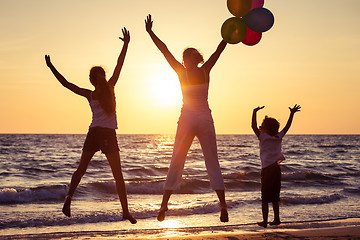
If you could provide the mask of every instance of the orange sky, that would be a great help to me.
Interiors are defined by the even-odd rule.
[[[131,38],[127,56],[116,89],[119,133],[159,133],[174,134],[181,107],[180,87],[176,76],[145,31],[144,18],[151,12],[154,22],[153,30],[167,45],[170,50],[180,62],[183,49],[190,46],[200,49],[206,60],[221,41],[220,29],[223,22],[232,16],[226,6],[226,0],[210,1],[203,0],[191,1],[142,0],[122,1],[111,0],[102,2],[86,0],[76,1],[17,0],[0,2],[0,24],[1,28],[0,51],[0,133],[86,133],[91,120],[91,113],[86,99],[75,95],[60,85],[45,65],[44,54],[50,54],[54,65],[70,81],[82,87],[92,88],[88,78],[88,72],[92,65],[103,65],[111,75],[123,42],[118,39],[124,26],[130,30]],[[211,73],[209,100],[218,134],[233,134],[252,133],[250,126],[252,109],[259,105],[265,105],[265,109],[259,112],[259,123],[265,114],[277,118],[284,126],[289,114],[288,108],[296,103],[302,105],[302,111],[296,114],[289,134],[360,134],[359,120],[360,116],[359,98],[360,40],[359,16],[360,0],[336,1],[331,0],[309,1],[297,1],[265,0],[265,6],[275,15],[275,25],[263,37],[259,44],[250,48],[242,44],[228,45]]]

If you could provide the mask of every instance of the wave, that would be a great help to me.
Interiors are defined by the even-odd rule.
[[[44,212],[39,212],[39,214],[29,214],[27,217],[3,219],[0,223],[0,229],[4,229],[16,227],[17,228],[38,227],[61,226],[66,226],[76,224],[98,223],[117,222],[122,220],[122,214],[121,209],[112,209],[103,210],[99,209],[88,211],[84,211],[81,209],[75,209],[71,218],[63,217],[61,212],[48,215]],[[214,200],[215,201],[205,202],[194,204],[189,204],[179,207],[171,207],[167,213],[167,216],[185,216],[197,214],[210,214],[219,212],[219,205],[218,201]],[[342,198],[339,194],[333,194],[328,196],[300,197],[296,196],[290,197],[285,197],[281,198],[281,203],[286,205],[303,204],[322,204],[334,202]],[[132,207],[132,215],[138,219],[144,219],[155,218],[158,212],[158,208],[150,208],[138,207],[140,208]],[[232,199],[227,202],[230,211],[240,205],[256,204],[260,203],[260,198],[255,198],[253,199],[238,199],[236,200]]]
[[[0,205],[19,203],[25,203],[59,201],[63,201],[68,187],[65,185],[51,185],[25,189],[7,188],[0,190]],[[298,182],[304,181],[304,187],[308,186],[310,180],[313,184],[344,185],[342,181],[347,175],[341,174],[325,174],[309,171],[299,171],[295,172],[282,172],[282,178],[284,182]],[[240,192],[247,191],[260,191],[260,173],[257,171],[251,171],[249,172],[240,172],[224,174],[224,180],[227,191],[236,191]],[[114,179],[109,180],[94,181],[85,183],[81,183],[77,189],[76,194],[81,197],[94,198],[98,198],[102,199],[110,196],[111,197],[118,198]],[[163,192],[163,186],[165,181],[164,177],[144,177],[140,178],[135,178],[127,180],[126,185],[128,194],[152,194],[161,195]],[[195,194],[208,193],[213,191],[210,185],[207,175],[200,175],[188,177],[184,176],[178,189],[174,193],[183,194]],[[355,194],[357,190],[348,186],[348,192]],[[359,176],[359,171],[350,173],[355,176]]]
[[[332,195],[315,196],[311,196],[305,197],[301,196],[287,197],[281,197],[281,203],[286,205],[290,205],[309,204],[325,204],[335,202],[343,198],[344,197],[339,194],[330,194]]]
[[[284,155],[287,156],[297,156],[297,157],[313,155],[317,153],[316,152],[312,150],[306,149],[307,150],[301,149],[297,150],[288,150],[284,151]]]
[[[284,181],[303,180],[335,180],[334,175],[328,175],[320,173],[315,172],[308,170],[309,171],[304,171],[286,172],[282,172],[282,180]]]
[[[126,183],[127,193],[130,194],[163,194],[163,189],[164,179],[147,180],[133,179]],[[115,181],[113,180],[108,180],[106,181],[100,181],[85,183],[80,186],[83,195],[90,192],[93,194],[99,193],[104,194],[117,195]],[[180,188],[182,192],[189,193],[186,189],[186,186],[182,185]]]
[[[106,222],[121,221],[122,219],[121,213],[113,211],[115,212],[90,212],[87,214],[75,214],[70,218],[59,217],[55,218],[51,216],[44,215],[40,216],[33,215],[28,217],[25,221],[21,218],[17,220],[7,220],[0,222],[0,229],[4,229],[16,227],[17,228],[38,227],[61,226],[65,226],[75,224],[97,223],[102,222]]]
[[[347,149],[358,148],[358,145],[354,145],[342,144],[321,144],[317,146],[320,148],[340,148]]]
[[[63,200],[66,194],[66,190],[65,186],[56,185],[54,186],[44,187],[40,187],[28,189],[23,189],[7,188],[0,190],[0,205],[8,204],[21,203],[28,203],[44,201],[52,201]]]
[[[232,179],[243,180],[247,180],[260,179],[260,172],[258,171],[250,171],[248,172],[237,172],[228,174],[224,174],[224,179]]]
[[[360,176],[360,171],[356,171],[347,173],[330,174],[311,171],[292,171],[289,169],[285,169],[282,174],[282,181],[286,183],[285,188],[291,187],[293,182],[295,187],[306,187],[310,184],[313,186],[325,185],[338,186],[342,185],[347,187],[345,191],[351,194],[358,194],[359,189],[347,184],[346,179],[350,176],[356,177]],[[67,185],[53,185],[30,188],[5,188],[0,191],[0,205],[19,203],[24,203],[58,201],[62,201],[67,192]],[[260,191],[260,172],[251,168],[250,171],[229,173],[223,175],[225,184],[227,191],[241,192],[246,191]],[[101,199],[109,197],[117,198],[115,182],[112,178],[108,180],[94,181],[85,183],[81,183],[77,189],[76,194],[81,197]],[[161,177],[153,177],[147,176],[129,179],[126,181],[127,192],[130,194],[152,194],[161,195],[163,192],[163,187],[165,180],[164,173]],[[178,190],[174,193],[183,194],[195,194],[208,193],[213,191],[210,185],[207,175],[198,175],[189,177],[185,175],[182,180]],[[142,168],[133,169],[134,172],[144,172]],[[151,169],[149,173],[153,171],[158,171],[158,169]],[[165,171],[165,168],[160,171]]]
[[[68,185],[55,185],[51,186],[45,186],[33,188],[23,189],[7,188],[0,190],[0,205],[42,202],[58,202],[63,200],[67,193]],[[116,186],[114,180],[105,180],[103,181],[96,181],[80,184],[76,191],[76,195],[80,197],[85,197],[88,199],[103,199],[108,197],[117,198]],[[158,179],[151,180],[131,179],[126,184],[128,194],[152,194],[161,195],[163,192],[163,188],[165,180],[164,178],[156,178]],[[197,177],[191,178],[184,177],[178,189],[173,193],[182,194],[195,194],[208,193],[213,191],[210,185],[209,180]],[[250,190],[259,190],[260,182],[254,180],[243,178],[243,180],[240,173],[239,177],[233,176],[226,176],[225,183],[227,190],[237,191]]]
[[[174,193],[181,194],[195,194],[208,193],[213,191],[210,184],[209,180],[206,178],[195,178],[183,178],[178,190],[175,190]],[[159,179],[152,181],[133,181],[127,184],[127,189],[128,193],[135,194],[163,194],[164,179]],[[260,185],[259,181],[248,180],[244,179],[243,180],[235,179],[225,179],[225,186],[228,191],[258,190]]]
[[[251,148],[252,146],[251,145],[239,144],[230,144],[226,145],[226,147],[233,148]]]
[[[27,219],[21,218],[2,219],[4,220],[0,222],[0,229],[12,228],[13,227],[19,228],[34,227],[65,226],[75,224],[100,223],[113,222],[122,221],[122,213],[121,209],[113,209],[88,211],[85,212],[80,209],[74,209],[71,218],[64,217],[61,213],[56,213],[49,215],[45,213],[33,214],[29,215]],[[180,207],[170,207],[167,213],[167,216],[186,216],[196,214],[203,214],[216,213],[220,211],[220,207],[218,201],[212,201],[210,202],[204,202],[200,204],[191,204]],[[138,219],[144,219],[155,218],[158,213],[158,208],[138,208],[134,207],[132,210],[132,215]],[[242,202],[240,201],[230,201],[228,203],[229,210]]]
[[[53,186],[39,187],[35,188],[23,189],[7,188],[0,190],[0,205],[41,202],[54,202],[63,201],[63,200],[67,193],[67,185],[55,185]],[[86,196],[89,198],[102,198],[109,196],[117,197],[116,186],[114,180],[108,180],[104,181],[97,181],[80,184],[76,191],[76,196]],[[157,179],[152,181],[132,180],[126,184],[128,194],[157,194],[159,195],[163,193],[163,189],[164,179]],[[179,189],[175,191],[175,193],[186,194],[202,193],[212,191],[208,181],[195,179],[183,179]]]
[[[360,195],[360,186],[356,187],[350,187],[344,188],[344,189],[343,191],[347,193],[358,195]]]

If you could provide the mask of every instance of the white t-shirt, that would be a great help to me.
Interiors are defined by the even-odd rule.
[[[260,154],[261,164],[262,168],[265,168],[276,162],[280,162],[284,160],[285,160],[285,158],[281,150],[282,139],[285,134],[281,131],[274,136],[270,136],[269,134],[261,132],[259,136],[259,140]]]

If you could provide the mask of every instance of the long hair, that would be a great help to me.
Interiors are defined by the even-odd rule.
[[[106,76],[105,71],[102,67],[98,66],[95,66],[90,69],[90,72],[89,77],[91,82],[94,86],[97,93],[97,96],[101,106],[105,112],[105,113],[110,114],[114,112],[115,110],[115,106],[113,89],[111,88],[106,80]]]

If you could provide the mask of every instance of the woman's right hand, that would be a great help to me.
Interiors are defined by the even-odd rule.
[[[295,104],[293,108],[289,107],[291,114],[295,114],[293,113],[300,111],[301,107],[300,105]]]
[[[151,14],[149,14],[146,19],[145,22],[146,31],[149,33],[152,31],[152,26],[153,22],[151,16]]]

